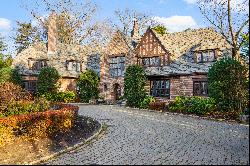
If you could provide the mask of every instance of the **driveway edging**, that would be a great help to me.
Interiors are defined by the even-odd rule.
[[[100,127],[98,131],[96,132],[90,137],[84,141],[77,144],[71,147],[69,147],[65,149],[55,153],[48,156],[42,157],[41,159],[27,163],[24,163],[24,165],[33,165],[38,164],[42,162],[46,161],[60,155],[64,153],[69,152],[78,148],[84,145],[92,140],[98,136],[104,129],[103,124],[100,123],[101,126]]]

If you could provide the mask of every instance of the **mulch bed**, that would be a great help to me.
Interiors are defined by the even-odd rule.
[[[24,137],[16,137],[13,143],[8,144],[0,148],[0,165],[9,164],[23,164],[31,162],[60,151],[67,148],[84,141],[91,136],[101,127],[100,123],[96,121],[91,118],[82,116],[78,116],[75,124],[71,130],[67,132],[63,133],[56,133],[50,137],[46,137],[34,139],[28,139]]]

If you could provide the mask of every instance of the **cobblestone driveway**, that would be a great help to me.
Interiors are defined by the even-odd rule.
[[[64,154],[43,164],[130,164],[146,164],[148,165],[163,164],[249,164],[249,127],[237,124],[231,124],[223,122],[218,122],[177,115],[171,115],[160,113],[142,111],[113,106],[94,106],[86,105],[80,107],[79,114],[92,117],[103,123],[104,122],[109,126],[106,134],[97,140],[72,152]]]

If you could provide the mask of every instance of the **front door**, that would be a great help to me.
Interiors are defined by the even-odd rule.
[[[118,100],[121,95],[121,89],[120,85],[116,83],[115,85],[114,83],[114,100]]]

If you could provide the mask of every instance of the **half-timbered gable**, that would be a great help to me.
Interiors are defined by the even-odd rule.
[[[141,39],[140,43],[138,44],[136,48],[136,52],[138,60],[138,63],[143,66],[161,66],[166,65],[169,61],[169,55],[167,51],[164,47],[161,42],[156,36],[154,32],[149,28],[146,33],[145,33]]]

